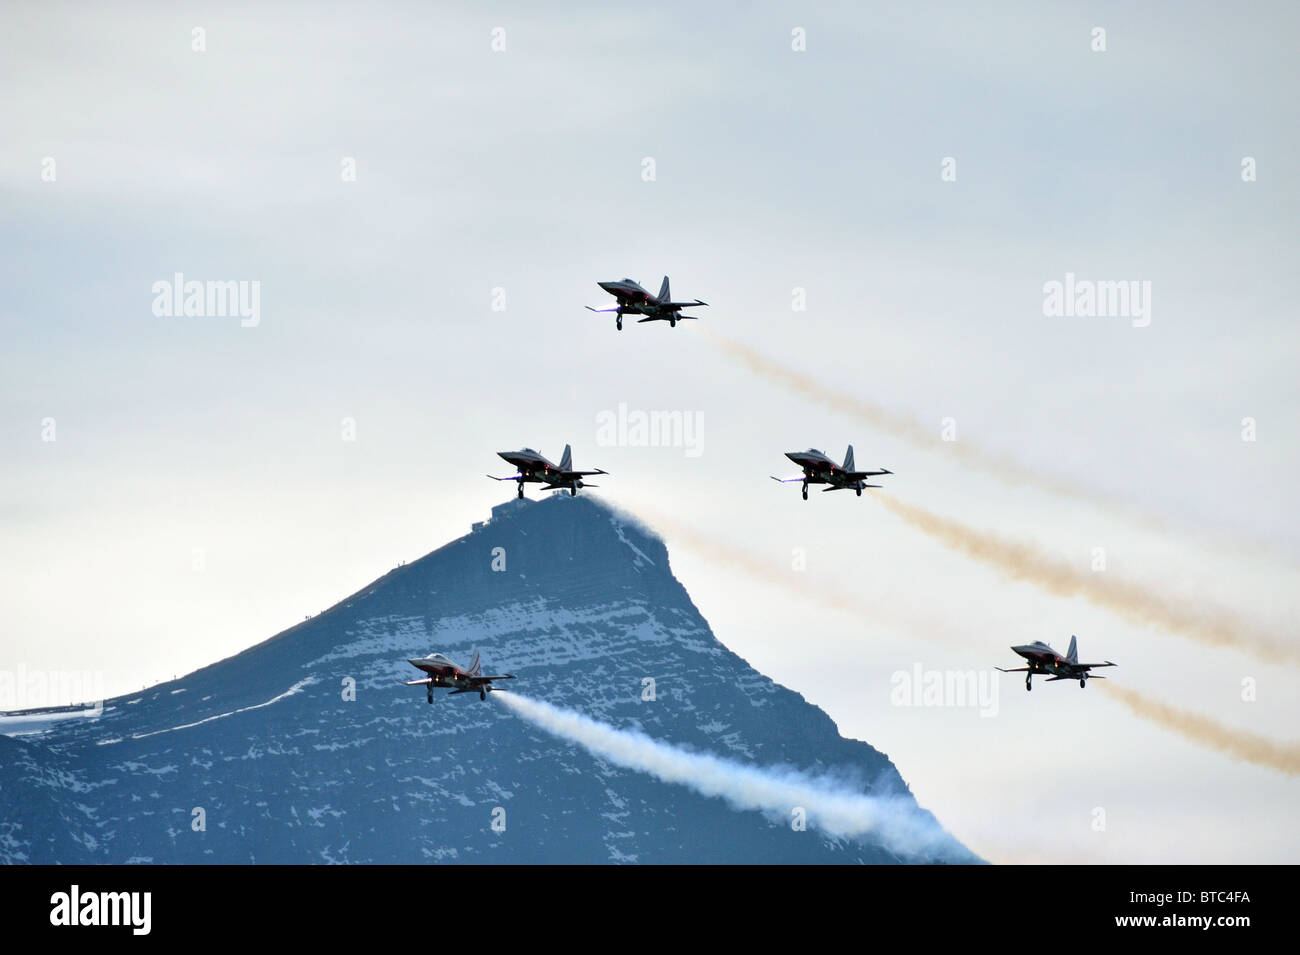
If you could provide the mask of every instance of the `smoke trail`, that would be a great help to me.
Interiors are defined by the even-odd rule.
[[[815,777],[792,770],[753,767],[709,754],[697,753],[656,740],[637,731],[620,730],[575,712],[511,693],[493,694],[518,714],[549,733],[577,744],[599,757],[626,768],[649,774],[665,782],[684,785],[703,795],[724,799],[737,809],[776,812],[788,819],[795,808],[803,808],[809,823],[836,837],[870,836],[895,854],[925,860],[970,862],[972,858],[929,815],[919,811],[911,800],[895,797],[875,797],[856,792],[833,780]]]
[[[1087,572],[1028,543],[1016,542],[973,528],[885,495],[874,497],[906,522],[957,550],[994,567],[1013,578],[1028,581],[1054,594],[1071,597],[1077,596],[1143,625],[1152,624],[1184,635],[1206,646],[1242,650],[1268,662],[1300,663],[1300,648],[1221,608],[1195,604],[1190,599],[1175,603],[1136,583],[1121,580],[1108,573]]]
[[[701,327],[695,330],[754,373],[805,397],[894,436],[924,450],[951,454],[963,463],[980,469],[1012,485],[1024,485],[1088,504],[1100,510],[1159,533],[1169,533],[1169,525],[1158,517],[1122,504],[1092,487],[1030,469],[1003,455],[983,449],[968,442],[944,441],[932,426],[924,425],[912,416],[888,410],[881,406],[836,389],[765,356],[746,345]],[[1278,553],[1275,547],[1263,543],[1224,538],[1216,532],[1216,547],[1232,549],[1250,558],[1295,565],[1294,556]]]
[[[651,532],[661,536],[665,534],[716,566],[731,569],[768,585],[781,588],[802,599],[810,599],[823,607],[850,615],[859,621],[866,618],[878,623],[887,622],[894,627],[906,630],[914,629],[919,620],[927,624],[923,630],[933,641],[955,645],[965,645],[965,641],[921,608],[909,607],[906,617],[900,615],[896,604],[883,604],[819,583],[803,574],[782,570],[737,547],[731,547],[660,515],[651,515],[644,518],[632,515],[638,521],[648,520],[659,530]]]
[[[1138,692],[1113,683],[1101,684],[1106,692],[1127,707],[1134,715],[1167,729],[1191,741],[1218,751],[1236,759],[1291,775],[1300,775],[1300,744],[1276,742],[1260,735],[1225,726],[1207,717],[1145,698]]]
[[[888,410],[881,406],[828,386],[813,378],[764,356],[747,345],[710,331],[705,327],[697,331],[753,372],[827,407],[855,418],[924,450],[951,453],[966,463],[989,472],[1011,484],[1025,484],[1111,510],[1116,507],[1111,500],[1091,488],[1033,471],[1004,456],[983,450],[967,442],[943,441],[934,428],[922,424],[912,416]],[[1160,526],[1158,521],[1142,515],[1141,520]]]
[[[810,587],[804,579],[797,579],[792,571],[779,571],[769,563],[759,559],[739,548],[726,546],[711,538],[664,518],[656,516],[651,519],[658,528],[714,564],[733,569],[767,584],[791,591],[802,597],[812,597],[837,610],[856,615],[860,615],[872,609],[867,602],[838,590],[822,586]]]
[[[1134,715],[1172,731],[1192,741],[1253,764],[1295,775],[1300,773],[1300,745],[1274,742],[1259,735],[1227,728],[1209,718],[1149,700],[1117,683],[1097,683],[1124,704]],[[968,553],[975,553],[964,545],[987,544],[994,564],[1012,576],[1043,584],[1055,593],[1095,597],[1083,591],[1096,580],[1032,547],[982,534],[882,495],[877,499],[908,521],[926,520],[925,530],[934,533],[948,525],[938,536]],[[801,597],[812,596],[840,610],[857,614],[874,611],[863,602],[836,591],[812,592],[744,552],[727,548],[704,536],[669,522],[672,535],[713,562],[732,567],[763,581],[797,591]],[[1168,611],[1168,605],[1132,585],[1118,584],[1116,595],[1151,601]],[[1230,643],[1210,642],[1214,646],[1232,645],[1259,655],[1262,651],[1243,642]],[[1024,572],[1028,566],[1046,572],[1050,585]],[[1133,612],[1132,616],[1141,621],[1172,625],[1168,619],[1154,618]],[[1187,615],[1176,619],[1179,627],[1195,617]],[[1265,658],[1275,662],[1276,648]],[[941,631],[925,627],[926,636]],[[667,523],[661,518],[654,518],[656,524]],[[1109,609],[1121,609],[1104,602]]]

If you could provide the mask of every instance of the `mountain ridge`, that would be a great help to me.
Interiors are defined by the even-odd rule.
[[[252,647],[168,683],[107,701],[100,719],[61,723],[39,736],[0,740],[0,859],[16,862],[618,862],[890,862],[900,857],[869,841],[798,831],[771,813],[749,812],[612,764],[469,695],[425,703],[423,690],[397,685],[416,674],[405,661],[435,648],[461,659],[479,648],[486,670],[517,673],[514,690],[666,742],[750,764],[835,776],[868,793],[915,801],[891,761],[866,743],[844,738],[827,713],[761,674],[718,641],[671,569],[665,543],[632,517],[588,498],[556,495],[538,502],[510,501],[470,533],[390,571],[320,613]],[[953,839],[950,859],[979,861]]]

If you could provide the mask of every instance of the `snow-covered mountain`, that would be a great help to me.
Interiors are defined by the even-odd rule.
[[[832,838],[813,827],[797,832],[787,816],[748,810],[602,759],[525,721],[493,697],[439,695],[427,706],[423,689],[398,683],[420,675],[405,661],[437,649],[465,662],[479,649],[485,672],[518,674],[510,689],[667,742],[755,766],[783,766],[854,781],[861,792],[912,799],[891,761],[867,744],[842,738],[827,714],[754,670],[717,641],[670,568],[665,544],[633,520],[587,497],[554,496],[539,502],[511,501],[470,534],[382,577],[331,609],[236,656],[141,694],[107,701],[101,717],[57,723],[43,733],[0,739],[0,860],[31,863],[552,862],[893,862],[900,858],[869,838]],[[940,856],[976,861],[953,839]]]

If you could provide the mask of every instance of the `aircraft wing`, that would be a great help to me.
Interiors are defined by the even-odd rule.
[[[517,677],[512,674],[484,676],[474,678],[477,680],[483,682],[489,682],[497,680],[503,680],[514,679]]]
[[[801,482],[805,480],[805,476],[801,474],[797,476],[788,478],[779,478],[774,476],[770,476],[772,480],[783,483]]]
[[[611,313],[619,311],[621,307],[599,309],[588,306],[584,306],[589,310],[598,313]]]
[[[398,681],[407,686],[420,685],[427,685],[433,682],[433,678],[427,678],[423,679],[406,681]]]
[[[525,475],[519,474],[508,477],[497,477],[489,474],[488,477],[494,480],[501,481],[522,481],[526,479]]]
[[[692,302],[676,302],[662,303],[663,307],[678,308],[683,308],[703,306],[707,306],[709,304],[698,299]]]
[[[1074,665],[1082,669],[1087,669],[1105,667],[1118,666],[1114,663],[1109,661],[1102,663],[1092,663],[1076,664]]]
[[[856,480],[876,476],[889,475],[894,473],[888,470],[877,470],[873,471],[860,471],[846,472],[844,476],[850,479]]]
[[[1025,666],[1027,667],[1009,668],[994,667],[1001,672],[1028,672],[1032,668]]]
[[[824,488],[822,492],[829,492],[829,491],[854,489],[854,485],[835,485],[835,486]],[[863,484],[863,488],[882,488],[882,485]]]
[[[573,478],[608,474],[608,472],[600,469],[589,471],[568,471],[560,472],[561,480],[567,480]]]

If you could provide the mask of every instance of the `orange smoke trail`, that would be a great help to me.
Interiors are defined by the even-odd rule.
[[[1228,727],[1204,716],[1148,699],[1138,692],[1114,683],[1102,684],[1107,694],[1120,702],[1136,716],[1177,734],[1193,742],[1217,751],[1236,759],[1291,775],[1300,775],[1300,744],[1293,742],[1278,742],[1257,734]]]
[[[809,376],[764,356],[747,345],[702,328],[698,332],[753,372],[827,407],[855,418],[924,450],[951,453],[968,465],[983,469],[1013,485],[1024,484],[1114,510],[1114,503],[1091,488],[1035,472],[1010,459],[981,449],[967,442],[943,441],[936,428],[924,425],[912,416],[888,410],[881,406],[830,387]],[[1158,527],[1159,521],[1140,515],[1141,520]]]
[[[1300,746],[1294,743],[1279,743],[1257,734],[1232,729],[1209,718],[1148,699],[1137,692],[1109,680],[1098,685],[1129,709],[1134,716],[1162,727],[1197,744],[1249,763],[1293,775],[1300,774]],[[648,520],[678,542],[716,565],[731,569],[859,618],[865,615],[878,619],[881,608],[866,601],[829,588],[811,586],[738,549],[721,545],[717,541],[661,517]],[[1082,592],[1082,583],[1068,579],[1079,574],[1075,569],[1027,546],[993,539],[987,541],[992,551],[1005,550],[997,562],[1013,557],[1017,569],[1034,564],[1049,567],[1067,589],[1055,591],[1072,595]],[[949,629],[942,626],[921,626],[927,638],[955,642],[944,638]],[[898,514],[904,507],[914,515],[926,513],[885,497],[878,498]],[[957,530],[974,538],[981,536],[957,525]],[[1018,572],[1014,576],[1030,578]],[[1120,587],[1136,590],[1128,584]],[[1230,644],[1253,650],[1242,644]]]
[[[1109,573],[1085,571],[1030,544],[1013,541],[968,526],[888,496],[879,495],[874,498],[900,518],[952,548],[997,569],[1015,579],[1028,581],[1054,594],[1070,597],[1078,596],[1140,624],[1151,625],[1186,636],[1206,646],[1241,650],[1268,662],[1300,663],[1300,650],[1283,639],[1219,607],[1210,607],[1187,601],[1175,603],[1134,582],[1117,579]]]
[[[914,628],[923,612],[912,608],[907,622],[880,603],[818,583],[804,573],[780,569],[775,565],[757,558],[738,547],[724,545],[717,540],[664,517],[641,512],[636,518],[652,526],[666,538],[689,549],[715,566],[738,572],[768,586],[774,586],[824,607],[851,615],[858,621],[889,622],[892,626],[905,629],[909,622]],[[953,645],[961,645],[962,641],[946,627],[934,621],[924,628],[928,639]]]

